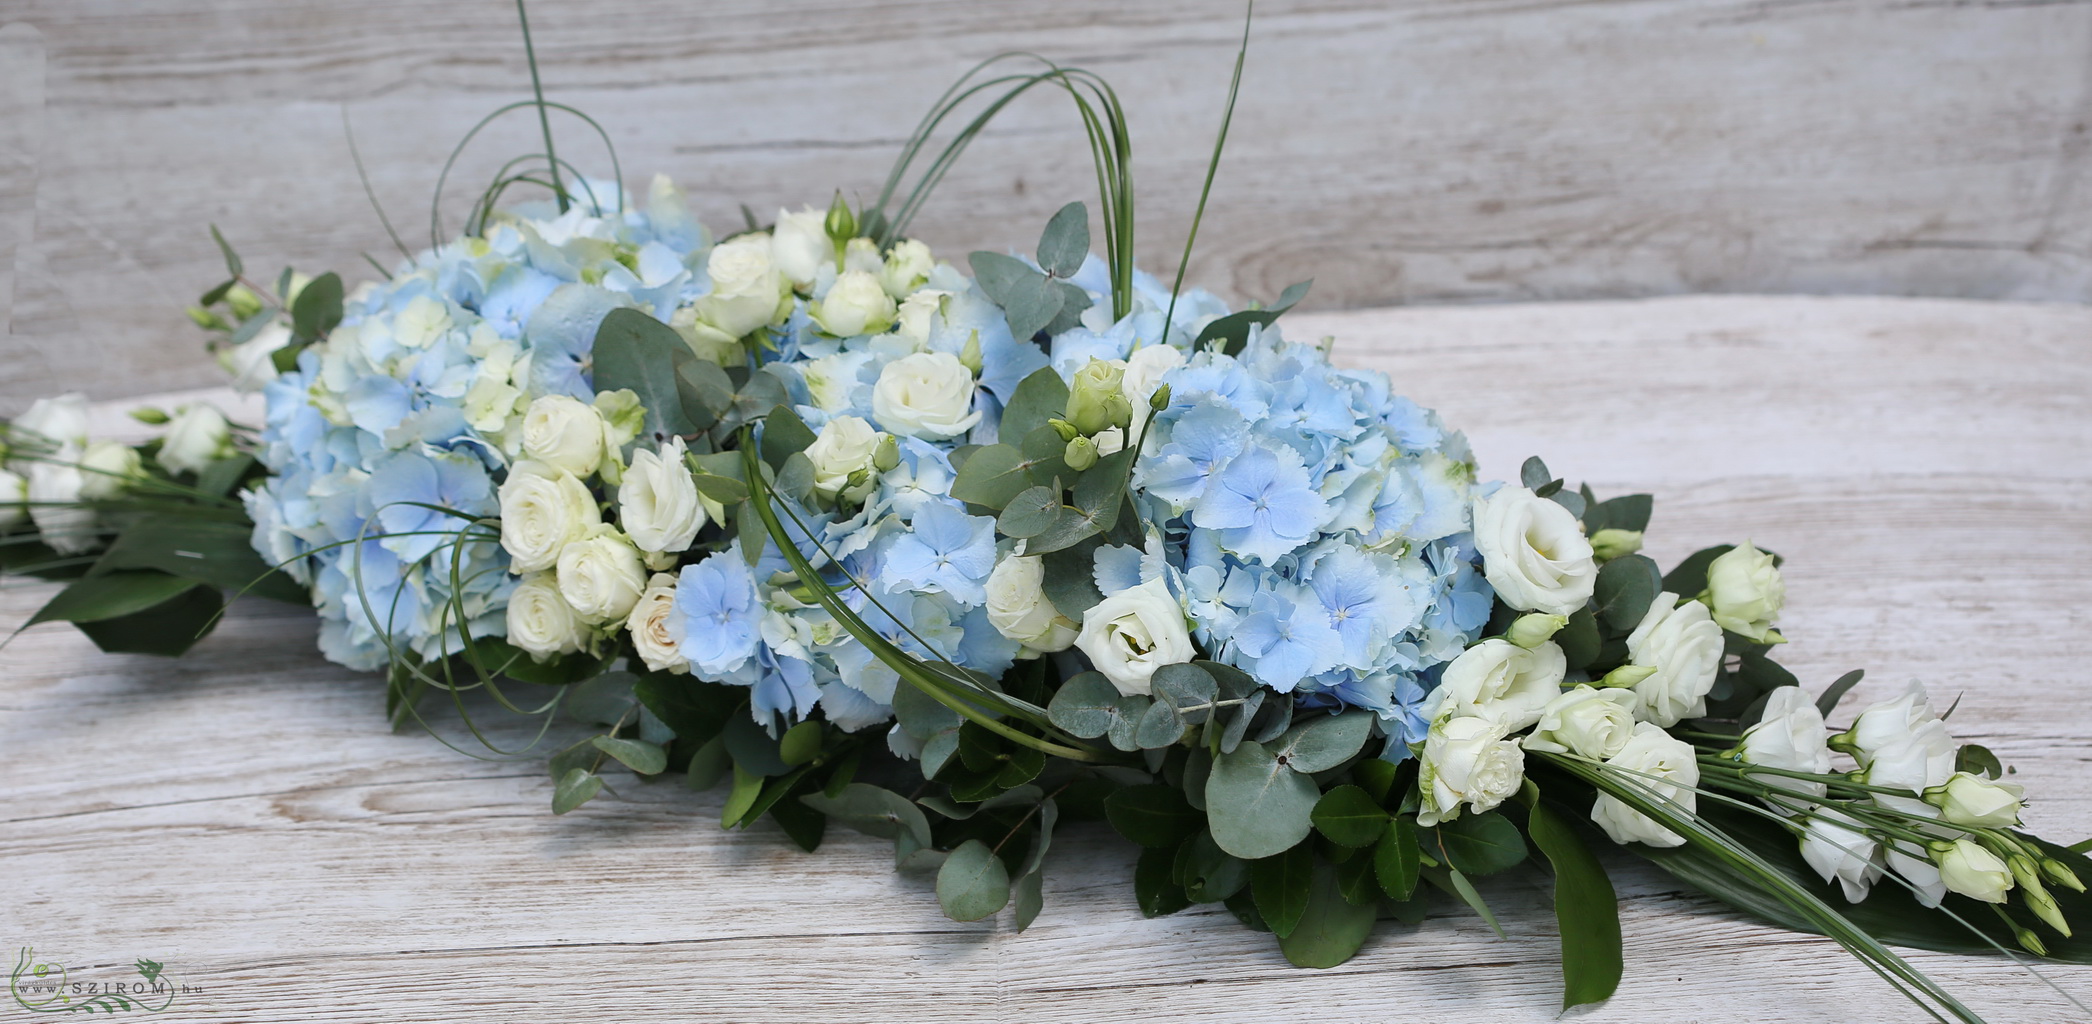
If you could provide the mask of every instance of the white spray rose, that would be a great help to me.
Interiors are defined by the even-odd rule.
[[[0,534],[11,530],[27,520],[28,481],[24,476],[0,467]]]
[[[1635,732],[1639,697],[1633,690],[1621,688],[1598,689],[1587,685],[1579,685],[1555,698],[1543,711],[1533,730],[1521,743],[1526,750],[1565,753],[1601,760],[1615,756],[1623,749]]]
[[[1771,625],[1783,606],[1785,591],[1783,579],[1771,555],[1760,551],[1747,542],[1714,559],[1708,566],[1708,589],[1714,620],[1723,628],[1762,643],[1773,635]]]
[[[1182,608],[1159,578],[1105,598],[1086,612],[1075,644],[1123,695],[1150,695],[1152,675],[1160,666],[1191,661],[1195,653]]]
[[[1633,773],[1624,776],[1628,784],[1665,809],[1688,815],[1696,809],[1696,788],[1700,777],[1695,752],[1690,745],[1675,738],[1654,724],[1639,722],[1625,745],[1604,763]],[[1601,793],[1594,805],[1591,818],[1617,843],[1640,842],[1650,846],[1673,847],[1684,844],[1684,838],[1612,796]]]
[[[580,650],[588,639],[587,627],[562,595],[552,573],[539,572],[524,577],[511,592],[508,605],[506,638],[512,644],[541,661],[553,656]]]
[[[884,262],[874,241],[864,237],[852,237],[845,244],[841,271],[858,271],[866,273],[883,282]]]
[[[925,284],[935,267],[933,255],[929,247],[922,242],[910,239],[897,242],[888,253],[880,277],[881,284],[889,295],[897,300],[907,297]]]
[[[143,470],[142,458],[134,447],[113,441],[96,441],[88,444],[79,461],[81,475],[80,498],[91,501],[112,499],[123,493],[131,482],[141,477]]]
[[[1566,656],[1558,645],[1546,641],[1529,650],[1500,639],[1491,639],[1480,642],[1463,652],[1445,668],[1432,717],[1475,716],[1502,722],[1508,732],[1518,731],[1539,721],[1543,712],[1559,695],[1566,668]]]
[[[2019,784],[1985,779],[1967,772],[1955,772],[1943,784],[1926,790],[1926,801],[1940,808],[1940,817],[1948,823],[1974,828],[2009,828],[2020,824],[2024,790]]]
[[[1839,883],[1848,902],[1857,903],[1864,900],[1872,884],[1882,873],[1882,855],[1878,843],[1866,835],[1852,818],[1836,810],[1819,807],[1807,821],[1801,847],[1802,856],[1826,883],[1834,880]]]
[[[980,421],[982,413],[973,410],[975,383],[972,373],[953,355],[942,352],[921,352],[901,357],[883,367],[873,391],[873,412],[880,425],[896,434],[934,440],[946,439],[964,434]]]
[[[1421,799],[1417,822],[1428,827],[1457,817],[1463,804],[1480,813],[1494,808],[1519,790],[1523,779],[1524,755],[1516,741],[1505,738],[1507,731],[1501,721],[1478,717],[1455,717],[1436,722],[1427,734],[1420,762],[1418,783]]]
[[[773,265],[771,239],[762,233],[741,236],[713,247],[706,264],[713,289],[697,301],[697,323],[718,333],[705,339],[712,342],[735,341],[782,318],[790,309],[791,286]]]
[[[770,257],[779,272],[795,286],[803,288],[814,283],[824,265],[832,266],[835,259],[835,247],[826,230],[826,213],[807,207],[796,213],[779,210],[769,247]]]
[[[92,549],[96,543],[96,515],[92,509],[80,505],[84,476],[75,465],[37,461],[29,465],[27,495],[30,516],[44,543],[61,555],[80,554]]]
[[[1078,625],[1062,615],[1043,591],[1044,569],[1040,556],[1005,556],[994,568],[986,581],[986,605],[989,621],[1004,637],[1018,642],[1035,651],[1052,652],[1064,650],[1075,643]]]
[[[589,622],[596,623],[627,617],[647,585],[648,575],[638,551],[624,535],[608,527],[601,527],[590,536],[565,546],[558,557],[556,573],[560,593],[579,615]]]
[[[1948,849],[1938,853],[1938,864],[1941,880],[1947,889],[1970,898],[1992,903],[2004,903],[2015,882],[2006,863],[1990,850],[1971,840],[1956,840]]]
[[[687,550],[708,518],[685,457],[687,450],[681,437],[673,437],[657,451],[636,448],[618,486],[619,525],[641,551],[652,554],[675,553]]]
[[[676,576],[666,573],[656,573],[648,580],[647,587],[629,613],[626,624],[636,652],[651,671],[683,672],[688,670],[688,663],[679,650],[679,631],[670,625],[674,612]]]
[[[218,351],[217,360],[224,371],[231,376],[234,389],[242,393],[254,393],[279,375],[274,362],[275,353],[293,341],[289,326],[272,321],[246,341]]]
[[[882,333],[893,325],[897,311],[896,303],[886,292],[874,275],[864,270],[845,270],[819,299],[810,304],[809,314],[825,333],[844,338]]]
[[[1826,744],[1828,736],[1822,713],[1799,686],[1783,686],[1773,690],[1766,703],[1760,721],[1745,732],[1740,744],[1742,760],[1753,765],[1814,774],[1828,774],[1832,766],[1831,752]],[[1764,775],[1753,776],[1764,785],[1814,800],[1821,800],[1827,791],[1825,782]]]
[[[1954,773],[1957,747],[1941,720],[1923,723],[1905,736],[1871,752],[1864,762],[1863,780],[1870,785],[1921,794],[1928,789],[1945,784]],[[1870,795],[1875,803],[1911,814],[1936,817],[1940,810],[1916,795],[1906,796],[1876,792]]]
[[[606,424],[595,406],[566,395],[544,395],[531,402],[524,415],[521,434],[524,452],[529,458],[564,470],[580,478],[585,478],[595,473],[603,461]]]
[[[86,445],[90,407],[84,394],[69,392],[58,396],[38,399],[32,403],[29,409],[12,421],[11,428],[15,431],[25,431],[62,447],[78,448]]]
[[[1680,605],[1678,595],[1660,592],[1626,642],[1632,664],[1656,670],[1633,687],[1642,697],[1643,718],[1665,728],[1705,714],[1705,697],[1716,681],[1724,651],[1723,630],[1712,621],[1705,606],[1693,601]]]
[[[1173,345],[1157,343],[1143,346],[1132,353],[1127,360],[1122,379],[1122,391],[1137,420],[1144,415],[1151,399],[1166,373],[1185,363],[1183,353]]]
[[[231,428],[225,417],[216,407],[202,402],[182,408],[168,425],[158,457],[158,462],[171,473],[199,473],[212,462],[231,454]]]
[[[949,292],[933,289],[923,289],[910,294],[899,304],[896,315],[898,333],[909,340],[919,349],[927,343],[936,317],[942,309],[944,300],[949,296]]]
[[[851,415],[840,415],[826,423],[805,453],[813,466],[815,490],[824,498],[832,500],[844,491],[851,475],[862,470],[869,474],[875,452],[883,435],[862,418]]]
[[[513,571],[519,574],[554,568],[562,550],[601,524],[600,510],[592,493],[572,474],[558,467],[532,461],[514,463],[499,492],[502,547],[511,555]]]
[[[1505,603],[1516,610],[1568,615],[1585,606],[1594,591],[1597,569],[1592,550],[1577,519],[1556,502],[1536,496],[1529,488],[1506,485],[1489,497],[1476,499],[1473,508],[1473,536],[1484,561],[1485,577]]]

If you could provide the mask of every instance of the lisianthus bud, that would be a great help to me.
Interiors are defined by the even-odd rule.
[[[235,284],[226,293],[224,300],[237,319],[244,321],[262,310],[263,304],[259,296],[244,284]]]
[[[80,460],[81,479],[80,498],[87,500],[107,500],[119,496],[131,483],[142,475],[142,460],[137,450],[131,446],[112,441],[96,441],[90,443]]]
[[[1626,664],[1618,667],[1609,672],[1596,683],[1601,687],[1633,687],[1655,675],[1658,671],[1657,667]]]
[[[2022,902],[2039,918],[2065,937],[2073,936],[2072,929],[2053,896],[2041,882],[2037,874],[2022,878],[2015,866],[2014,878],[2021,882],[2020,889]]]
[[[1078,437],[1068,442],[1064,452],[1063,460],[1072,471],[1081,472],[1095,465],[1099,457],[1096,445],[1088,437]]]
[[[1643,542],[1643,532],[1609,528],[1596,531],[1590,538],[1595,558],[1601,562],[1606,561],[1639,551]]]
[[[1923,794],[1925,802],[1941,809],[1941,819],[1953,824],[1979,828],[2003,828],[2018,825],[2024,789],[2017,784],[1990,781],[1966,772],[1955,772],[1945,783],[1925,790]]]
[[[857,218],[838,189],[825,216],[824,227],[827,235],[837,246],[841,246],[856,236]]]
[[[2039,861],[2039,866],[2042,876],[2048,881],[2082,893],[2086,891],[2086,886],[2068,866],[2053,858],[2043,856]]]
[[[1168,408],[1171,396],[1171,389],[1169,383],[1161,383],[1156,388],[1149,400],[1149,408],[1156,412],[1160,412]]]
[[[959,355],[959,360],[966,368],[977,376],[981,373],[984,365],[978,330],[971,332]]]
[[[1784,582],[1772,556],[1746,542],[1714,559],[1708,566],[1708,600],[1713,610],[1713,620],[1726,630],[1759,642],[1778,642],[1771,626],[1784,603]]]
[[[769,257],[764,266],[772,265],[792,285],[804,289],[813,284],[823,265],[833,264],[837,247],[826,231],[826,215],[808,208],[795,213],[779,209],[772,236],[764,238]],[[737,238],[721,245],[730,245],[743,239]]]
[[[891,471],[900,464],[898,439],[892,434],[882,434],[872,457],[872,465],[875,471],[882,473]]]
[[[2013,877],[2004,861],[1978,843],[1965,839],[1934,846],[1934,858],[1939,867],[1942,881],[1950,891],[1985,902],[2004,903],[2007,893],[2013,886]]]
[[[1552,638],[1568,621],[1568,616],[1537,613],[1529,613],[1515,620],[1506,632],[1505,639],[1522,648],[1530,649]]]
[[[1125,364],[1121,361],[1093,359],[1075,374],[1071,387],[1065,418],[1084,434],[1093,434],[1113,426],[1126,427],[1131,423],[1131,408],[1123,393],[1123,380]]]
[[[1048,420],[1048,425],[1052,427],[1064,442],[1073,440],[1082,434],[1074,425],[1063,419],[1054,418]]]
[[[170,423],[158,457],[159,462],[171,473],[199,472],[213,461],[231,454],[231,428],[223,414],[210,404],[200,403],[181,409]]]
[[[157,426],[164,425],[170,421],[171,417],[164,410],[150,406],[140,406],[129,411],[128,415],[136,421],[148,425]],[[0,447],[0,454],[4,454],[5,449]]]

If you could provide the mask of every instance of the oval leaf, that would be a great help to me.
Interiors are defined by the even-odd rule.
[[[1282,735],[1271,748],[1272,755],[1296,771],[1310,774],[1334,768],[1356,755],[1369,736],[1376,716],[1366,711],[1353,711],[1338,715],[1311,713],[1307,720],[1296,723]]]
[[[1328,968],[1342,964],[1356,954],[1370,934],[1377,910],[1372,904],[1360,906],[1345,899],[1340,890],[1332,866],[1317,863],[1312,874],[1306,908],[1296,927],[1279,939],[1281,950],[1290,962],[1301,967]]]
[[[1341,785],[1324,794],[1314,808],[1311,818],[1314,827],[1331,841],[1345,847],[1360,848],[1372,845],[1381,838],[1389,821],[1389,816],[1363,788],[1355,785]]]
[[[1311,816],[1320,793],[1312,779],[1289,768],[1258,743],[1246,741],[1216,759],[1207,781],[1206,800],[1213,837],[1222,850],[1248,861],[1283,853],[1307,837],[1312,827]]]
[[[970,839],[950,852],[938,872],[936,890],[941,908],[950,919],[963,922],[978,921],[996,913],[1010,901],[1010,879],[1005,865],[987,845],[978,839]]]
[[[637,773],[645,775],[658,774],[667,767],[666,751],[659,745],[638,740],[597,736],[591,740],[595,747]]]
[[[1203,816],[1189,805],[1183,793],[1174,787],[1160,784],[1149,784],[1120,789],[1109,795],[1104,802],[1107,819],[1122,836],[1146,848],[1174,847],[1198,832],[1204,824]]]

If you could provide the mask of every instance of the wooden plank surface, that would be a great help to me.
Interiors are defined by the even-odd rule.
[[[1739,291],[1904,294],[2082,300],[2092,293],[2092,194],[2084,182],[2092,107],[2092,5],[2082,0],[1980,3],[1885,0],[1400,0],[1265,0],[1247,68],[1238,119],[1191,277],[1236,299],[1268,299],[1293,280],[1316,278],[1311,308]],[[395,258],[357,180],[344,139],[344,114],[354,123],[374,190],[411,246],[427,245],[428,201],[445,154],[481,115],[528,92],[510,0],[0,0],[0,119],[0,408],[3,415],[41,394],[76,385],[109,395],[213,383],[179,307],[215,282],[219,259],[204,229],[218,223],[264,275],[285,263],[364,276],[359,251]],[[1122,90],[1135,131],[1143,266],[1173,270],[1218,117],[1240,24],[1238,0],[971,2],[967,0],[537,0],[532,11],[548,90],[598,117],[616,143],[631,182],[663,170],[687,184],[708,223],[737,226],[739,211],[873,194],[900,142],[946,84],[979,58],[1019,46],[1100,69]],[[946,256],[1026,245],[1053,209],[1091,188],[1079,134],[1063,101],[1042,95],[1022,101],[968,154],[916,226]],[[531,144],[529,118],[512,118],[466,155],[448,207],[452,220],[497,164]],[[607,174],[596,143],[576,125],[561,154]]]
[[[248,603],[182,662],[100,655],[65,626],[30,629],[0,652],[0,859],[7,867],[0,936],[109,981],[146,956],[192,987],[161,1019],[180,1021],[502,1022],[637,1021],[1549,1021],[1557,1018],[1556,938],[1541,881],[1523,874],[1488,886],[1509,938],[1444,900],[1420,927],[1384,923],[1359,958],[1334,971],[1300,971],[1214,906],[1144,921],[1131,899],[1132,849],[1099,825],[1067,829],[1048,858],[1046,911],[1028,933],[941,918],[927,878],[892,873],[888,843],[834,830],[819,853],[802,855],[769,826],[727,835],[716,826],[722,796],[629,780],[579,812],[554,818],[539,760],[480,760],[383,724],[380,682],[327,665],[311,650],[312,624],[290,610]],[[2092,708],[2082,667],[2092,655],[2092,349],[2092,312],[2077,307],[1917,300],[1733,298],[1299,315],[1291,336],[1337,335],[1342,360],[1381,368],[1469,433],[1488,474],[1509,475],[1528,453],[1606,493],[1654,491],[1653,554],[1667,563],[1704,544],[1749,537],[1788,556],[1787,663],[1817,689],[1851,666],[1868,668],[1862,701],[1922,678],[1943,698],[1960,695],[1956,734],[1993,747],[2030,788],[2029,824],[2065,843],[2092,833]],[[1923,1019],[1828,941],[1744,923],[1625,855],[1607,853],[1623,898],[1628,976],[1617,999],[1574,1019],[1613,1022],[1885,1022]],[[1995,1023],[2083,1021],[2083,1012],[2029,974],[1997,961],[1918,952],[1911,958]],[[25,620],[48,589],[0,592],[0,623]],[[2046,968],[2065,992],[2092,1002],[2092,968]],[[473,751],[454,714],[436,713],[437,730]]]

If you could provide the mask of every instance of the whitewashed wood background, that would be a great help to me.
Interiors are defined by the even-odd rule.
[[[937,1021],[1546,1022],[1557,1018],[1556,936],[1540,880],[1523,874],[1486,885],[1510,939],[1446,900],[1417,928],[1385,923],[1356,960],[1333,971],[1297,970],[1216,906],[1144,921],[1131,898],[1132,848],[1100,826],[1067,829],[1048,855],[1047,909],[1029,932],[941,918],[927,878],[893,874],[888,843],[834,830],[818,854],[802,855],[768,824],[741,835],[718,830],[721,796],[629,780],[575,814],[554,818],[540,761],[480,761],[383,724],[381,683],[322,662],[307,618],[275,606],[245,605],[184,661],[101,656],[67,626],[36,627],[0,649],[0,940],[114,981],[145,956],[203,992],[181,996],[166,1021],[511,1022],[921,1022]],[[1916,677],[1959,704],[1955,732],[1996,749],[2030,788],[2029,825],[2064,843],[2092,834],[2092,703],[2087,702],[2092,629],[2092,311],[2072,306],[1897,299],[1735,297],[1299,315],[1292,336],[1338,335],[1341,360],[1378,368],[1469,432],[1487,473],[1507,475],[1530,453],[1603,493],[1656,493],[1651,552],[1667,564],[1702,545],[1749,537],[1788,556],[1785,661],[1813,688],[1856,666],[1870,670],[1854,701],[1876,700]],[[1627,978],[1616,1000],[1571,1019],[1646,1024],[1876,1024],[1924,1019],[1826,940],[1751,925],[1621,853],[1609,854],[1626,924]],[[1997,960],[1914,952],[1912,959],[1996,1024],[2086,1022],[2083,1011],[2033,977]],[[0,625],[26,620],[48,587],[0,591]],[[2052,967],[2061,989],[2092,1003],[2092,967]],[[437,718],[445,733],[470,747],[451,716]]]
[[[1265,0],[1259,11],[1236,129],[1192,277],[1239,301],[1314,276],[1312,308],[1716,292],[1870,293],[2081,300],[2092,286],[2092,194],[2085,182],[2092,103],[2092,5],[2080,0],[1635,0]],[[428,197],[444,154],[479,116],[528,92],[520,41],[509,0],[0,0],[0,119],[0,415],[64,386],[110,396],[213,382],[179,308],[216,280],[217,257],[204,228],[217,222],[266,275],[284,263],[361,275],[361,250],[394,259],[349,163],[342,116],[355,123],[376,192],[412,245],[426,245]],[[547,89],[603,121],[635,182],[660,169],[685,182],[712,224],[736,224],[741,201],[759,210],[873,190],[917,116],[961,69],[994,52],[1021,46],[1097,68],[1120,86],[1135,126],[1144,266],[1173,269],[1227,81],[1242,10],[1236,0],[974,2],[970,0],[537,0],[533,8]],[[1087,157],[1066,104],[1043,94],[1020,105],[963,163],[918,226],[945,253],[1026,245],[1058,204],[1088,195]],[[520,117],[467,157],[467,182],[531,143]],[[566,131],[564,153],[601,168],[583,133]]]

